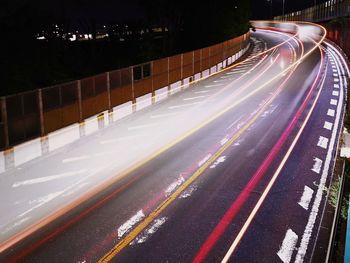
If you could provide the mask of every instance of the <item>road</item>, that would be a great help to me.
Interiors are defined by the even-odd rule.
[[[321,37],[295,37],[291,34],[259,29],[255,32],[249,56],[240,64],[193,85],[152,106],[129,117],[102,131],[53,154],[44,160],[38,160],[12,172],[16,175],[2,178],[4,202],[1,209],[9,212],[1,215],[3,244],[15,239],[14,245],[2,254],[5,261],[40,262],[219,262],[294,262],[314,261],[325,256],[326,248],[318,246],[327,239],[318,233],[324,221],[327,188],[332,180],[334,164],[344,112],[344,93],[346,70],[340,55],[327,44],[316,46]],[[67,207],[64,216],[57,217],[45,224],[38,220],[62,207]],[[11,238],[37,226],[38,230],[22,240]],[[39,173],[36,178],[26,178],[35,172]]]

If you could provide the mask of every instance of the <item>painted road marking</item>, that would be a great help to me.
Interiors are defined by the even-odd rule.
[[[71,172],[67,172],[55,175],[48,176],[32,179],[16,182],[12,185],[13,188],[20,187],[18,186],[30,185],[52,181],[57,179],[61,179],[67,177],[75,176],[81,174],[85,173],[89,170],[84,169],[80,170]]]
[[[223,86],[223,84],[213,84],[211,85],[205,85],[204,87],[208,88],[217,87]]]
[[[213,81],[214,83],[227,82],[227,79],[220,79],[222,80],[217,80]]]
[[[334,88],[339,89],[339,84],[334,84]]]
[[[334,96],[339,96],[339,91],[333,91],[332,94]]]
[[[167,189],[163,192],[165,192],[165,196],[167,197],[172,194],[171,193],[185,182],[185,180],[183,176],[181,174],[180,177],[174,182],[167,187]]]
[[[219,78],[226,79],[231,79],[231,76],[222,76]]]
[[[202,91],[198,91],[194,93],[196,94],[203,94],[208,93],[213,91],[210,90],[204,90]]]
[[[118,238],[120,238],[126,233],[136,224],[142,220],[145,216],[143,212],[143,210],[139,210],[139,211],[122,225],[118,228]]]
[[[321,147],[322,148],[327,149],[329,139],[322,136],[320,136],[318,141],[317,146]]]
[[[308,186],[304,186],[304,191],[302,196],[298,204],[306,210],[310,209],[309,208],[309,205],[313,196],[314,191],[310,188]]]
[[[185,104],[181,105],[177,105],[168,107],[168,109],[176,109],[181,108],[188,107],[200,104],[202,102],[196,102],[198,103]]]
[[[335,115],[335,110],[331,109],[328,109],[327,114],[329,116],[334,117]]]
[[[228,142],[229,139],[225,137],[225,138],[220,141],[220,144],[223,145]]]
[[[206,97],[208,96],[196,96],[198,97],[185,98],[182,100],[187,101],[196,100],[201,99]]]
[[[335,82],[339,82],[339,78],[335,78],[334,81]]]
[[[333,99],[331,99],[330,102],[331,105],[337,105],[337,100]]]
[[[285,236],[280,249],[277,253],[277,254],[282,261],[282,262],[287,263],[289,263],[291,259],[292,255],[298,240],[298,238],[297,234],[290,229],[288,229]]]
[[[332,130],[332,128],[333,124],[327,121],[325,121],[323,128],[324,128],[328,130]]]
[[[158,124],[152,123],[154,124],[150,124],[135,126],[126,128],[130,131],[137,130],[138,130],[146,128],[148,128],[156,126]]]
[[[212,154],[209,154],[201,160],[198,164],[198,167],[200,167],[205,163],[211,158]]]
[[[324,194],[324,189],[329,174],[332,157],[334,148],[337,147],[336,140],[337,135],[340,123],[342,112],[343,103],[339,103],[337,107],[337,114],[334,125],[331,137],[330,146],[327,153],[324,166],[318,188],[317,190],[315,199],[313,203],[306,227],[305,228],[295,261],[295,262],[299,263],[304,262],[304,260],[309,244],[314,228],[316,220],[319,216],[319,210]],[[343,100],[343,84],[341,83],[342,88],[340,90],[340,102],[344,101]],[[342,70],[342,74],[345,74],[343,66],[339,60],[339,64]],[[339,54],[339,58],[341,56],[335,48],[332,48]],[[341,58],[346,66],[346,63],[342,57]],[[349,75],[349,70],[347,67],[347,72]],[[339,70],[339,66],[337,65],[337,66]],[[329,44],[326,45],[330,46]]]
[[[145,243],[150,236],[157,232],[158,229],[166,222],[168,218],[166,217],[162,217],[154,220],[150,227],[149,227],[142,233],[133,240],[130,244],[132,245]]]
[[[210,166],[210,169],[214,169],[215,168],[221,163],[225,162],[226,158],[226,156],[222,156],[218,158],[213,165]]]
[[[79,161],[88,159],[91,157],[87,155],[83,156],[76,157],[68,158],[62,160],[62,163],[67,163]]]
[[[316,157],[314,157],[314,164],[312,169],[311,170],[318,174],[320,173],[322,167],[323,161],[320,159]]]
[[[161,114],[157,115],[153,115],[149,118],[154,119],[155,119],[167,117],[176,115],[180,113],[181,112],[172,112],[174,113]]]
[[[334,66],[333,71],[335,74],[337,71]]]
[[[336,73],[333,74],[334,77],[338,77],[338,74]]]

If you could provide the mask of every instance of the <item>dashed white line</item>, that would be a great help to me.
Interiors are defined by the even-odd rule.
[[[68,158],[62,160],[62,163],[67,163],[79,161],[88,159],[91,157],[87,155],[83,156],[76,157]]]
[[[332,130],[332,128],[333,124],[327,121],[325,121],[323,128],[324,128],[328,130]]]
[[[130,131],[142,129],[147,128],[153,127],[157,125],[158,124],[153,123],[153,124],[140,125],[138,126],[128,127],[129,132]]]
[[[202,90],[204,91],[198,91],[194,93],[196,94],[203,94],[213,92],[210,90]]]
[[[161,114],[157,115],[153,115],[149,118],[154,119],[155,119],[167,117],[172,116],[179,114],[179,112],[175,112],[173,113]]]
[[[205,85],[204,87],[208,88],[217,87],[223,86],[223,84],[213,84],[211,85]]]
[[[316,157],[314,157],[314,164],[312,169],[311,170],[318,174],[320,173],[322,167],[323,161],[320,159]]]
[[[314,191],[310,188],[308,186],[304,186],[304,191],[302,196],[298,204],[306,210],[308,210]]]
[[[331,109],[328,109],[327,114],[329,116],[334,117],[335,115],[335,110]]]
[[[205,163],[211,158],[212,154],[209,154],[203,158],[199,163],[198,161],[198,167],[200,167]]]
[[[338,98],[339,94],[339,91],[333,91],[332,94],[333,96],[337,96]]]
[[[201,99],[206,97],[208,96],[196,96],[198,97],[185,98],[182,100],[187,101],[196,100]]]
[[[329,139],[325,137],[321,136],[320,135],[317,145],[318,146],[322,148],[327,149]]]
[[[334,99],[331,99],[330,102],[331,105],[337,105],[337,103],[338,101]]]
[[[339,74],[335,73],[334,72],[333,77],[338,77],[338,75]]]
[[[142,220],[145,216],[142,210],[140,210],[133,216],[122,225],[118,228],[118,238],[120,238],[127,232],[136,224]]]
[[[168,107],[168,109],[176,109],[181,108],[188,107],[200,104],[202,102],[196,102],[198,103],[185,104],[181,105],[177,105]]]
[[[287,263],[289,263],[291,259],[292,255],[298,240],[298,238],[297,234],[290,229],[288,229],[285,236],[279,251],[278,250],[277,254],[282,261],[282,262]]]
[[[339,82],[339,80],[340,79],[336,78],[335,77],[334,82]]]

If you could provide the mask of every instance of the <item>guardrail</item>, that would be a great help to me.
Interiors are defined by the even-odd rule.
[[[331,0],[326,2],[316,5],[306,9],[290,13],[283,16],[278,16],[274,17],[274,20],[291,21],[299,21],[320,22],[330,20],[334,18],[341,17],[350,16],[350,0]]]
[[[242,55],[244,48],[249,44],[250,32],[243,35],[216,45],[181,54],[156,60],[141,64],[58,85],[0,98],[0,173],[60,147],[68,140],[73,141],[94,131],[99,128],[143,107],[150,105],[160,98],[164,92],[171,94],[173,90],[205,77],[232,63]],[[69,133],[64,143],[59,135],[66,131]],[[31,143],[31,147],[27,147],[27,143]]]

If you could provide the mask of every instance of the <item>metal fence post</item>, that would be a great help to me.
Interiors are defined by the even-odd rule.
[[[43,135],[44,137],[45,133],[44,119],[43,106],[42,93],[42,89],[38,89],[37,98],[38,108],[39,112],[40,124],[40,133],[42,137]]]
[[[130,68],[131,76],[131,84],[132,100],[132,109],[134,113],[136,110],[136,101],[134,89],[134,73],[132,65]]]
[[[170,78],[170,57],[167,57],[167,76],[168,92],[168,97],[171,93]]]
[[[1,103],[2,119],[4,126],[4,137],[5,149],[9,148],[10,145],[9,140],[8,120],[7,115],[6,98],[7,97],[1,97]]]
[[[111,100],[110,85],[110,72],[108,72],[106,73],[107,89],[108,105],[108,120],[109,124],[113,122],[113,112],[111,104]]]

